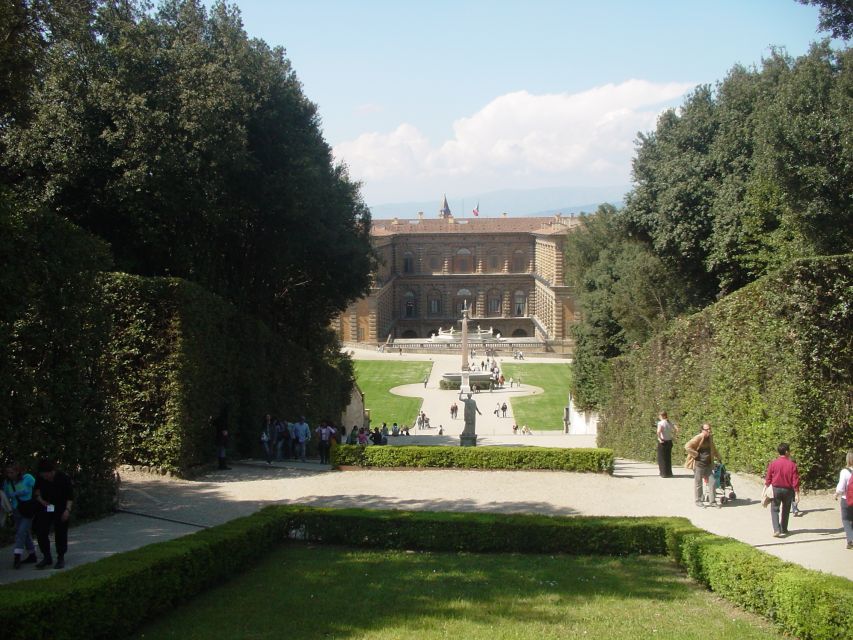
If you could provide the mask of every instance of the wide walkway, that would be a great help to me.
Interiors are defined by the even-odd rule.
[[[659,479],[655,465],[619,459],[614,476],[560,472],[532,472],[439,470],[404,471],[380,470],[337,472],[314,463],[265,465],[262,461],[235,465],[231,471],[216,471],[197,481],[182,481],[138,474],[124,474],[121,507],[133,513],[122,513],[73,528],[67,562],[69,567],[157,541],[166,540],[251,513],[268,504],[289,504],[386,509],[473,511],[567,515],[682,516],[717,534],[734,537],[782,558],[809,567],[853,579],[853,551],[846,550],[836,502],[829,496],[806,496],[801,503],[805,516],[790,520],[791,535],[783,539],[771,538],[769,511],[760,507],[760,483],[754,478],[735,475],[732,480],[739,499],[721,509],[701,509],[692,504],[692,477],[681,469],[673,479]],[[11,570],[11,559],[0,567],[0,583],[49,575],[51,571],[39,572],[29,566],[17,571]]]
[[[268,504],[290,504],[387,509],[482,511],[568,515],[681,516],[716,534],[733,537],[792,562],[853,580],[853,551],[846,550],[837,504],[830,495],[805,495],[801,504],[805,516],[791,520],[789,538],[772,538],[769,511],[760,506],[761,483],[758,478],[734,474],[732,480],[738,499],[720,509],[701,509],[692,504],[692,475],[680,468],[673,479],[661,479],[654,464],[618,459],[614,475],[524,471],[395,470],[333,471],[316,463],[267,463],[250,461],[234,465],[231,471],[215,471],[195,481],[174,480],[141,474],[123,473],[121,513],[71,529],[68,568],[150,543],[174,538],[254,512]],[[450,421],[448,409],[455,393],[438,389],[440,374],[453,364],[447,356],[403,356],[403,358],[435,361],[428,384],[408,385],[399,391],[424,398],[424,408],[436,428],[407,437],[389,438],[394,445],[425,443],[457,444],[463,420]],[[525,437],[511,435],[512,418],[495,418],[491,411],[502,395],[483,392],[476,397],[483,413],[476,424],[482,445],[595,446],[594,437],[547,432]],[[52,571],[39,572],[28,566],[15,572],[11,567],[11,548],[7,564],[0,563],[0,583],[50,575]],[[542,392],[524,385],[522,389],[503,392],[511,405],[512,393]],[[384,357],[374,352],[363,352],[356,357]],[[437,424],[444,424],[445,436],[437,436]],[[529,362],[559,361],[533,358]],[[384,358],[401,358],[394,353]]]

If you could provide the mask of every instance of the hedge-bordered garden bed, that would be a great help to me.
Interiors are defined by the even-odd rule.
[[[853,614],[853,581],[812,571],[783,561],[735,540],[716,536],[693,526],[684,518],[622,518],[347,510],[277,506],[205,531],[107,558],[42,580],[25,581],[0,587],[0,625],[6,638],[30,640],[123,637],[146,620],[160,614],[197,593],[234,575],[262,557],[258,549],[267,549],[289,538],[314,542],[364,547],[439,551],[557,553],[583,555],[668,554],[684,567],[689,575],[729,601],[771,619],[782,629],[804,639],[847,639]]]
[[[597,472],[612,473],[614,461],[613,452],[608,449],[580,448],[504,447],[394,446],[377,446],[344,445],[333,448],[332,465],[339,466],[398,468],[408,467],[419,468],[446,468],[512,470],[556,470],[580,472]]]

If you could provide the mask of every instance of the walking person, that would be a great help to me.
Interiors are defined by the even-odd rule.
[[[835,491],[835,497],[840,501],[840,511],[842,523],[846,538],[846,547],[848,550],[853,549],[853,448],[846,452],[845,467],[840,472],[839,477],[839,481]]]
[[[36,565],[36,569],[43,569],[52,565],[56,569],[64,569],[67,546],[69,521],[73,505],[73,486],[69,477],[64,473],[57,470],[54,463],[49,460],[41,460],[38,465],[38,478],[35,485],[35,498],[43,508],[38,512],[34,522],[39,548],[43,556],[42,560]],[[53,563],[49,538],[51,527],[54,531],[54,540],[57,557],[55,565]]]
[[[33,496],[36,480],[33,475],[24,472],[24,466],[19,463],[13,463],[6,467],[3,488],[3,494],[8,501],[8,505],[12,516],[15,532],[15,545],[13,555],[13,569],[19,569],[23,564],[36,563],[37,559],[31,533],[34,517],[38,509],[38,504]]]
[[[294,425],[293,433],[296,446],[296,450],[294,453],[294,460],[297,454],[302,462],[306,462],[306,448],[307,442],[310,438],[310,431],[309,426],[306,421],[305,416],[301,416],[300,421]]]
[[[684,446],[688,456],[684,467],[694,470],[694,497],[696,505],[704,508],[705,504],[703,498],[703,485],[708,481],[713,469],[713,461],[721,458],[713,442],[711,424],[704,423],[699,434],[694,437]],[[709,491],[709,503],[720,509],[720,503],[716,501],[715,491]]]
[[[274,427],[271,415],[267,414],[263,423],[260,438],[265,455],[267,463],[271,465],[272,457],[272,440],[274,433]]]
[[[320,460],[320,464],[329,464],[330,460],[331,440],[338,431],[332,426],[323,421],[315,431],[318,436],[318,445]]]
[[[507,402],[503,402],[501,406],[502,415],[505,419],[507,417],[506,414],[508,407],[506,403]]]
[[[677,425],[673,425],[668,419],[667,412],[663,411],[659,415],[660,420],[657,424],[657,459],[660,477],[665,478],[669,478],[673,477],[671,457],[674,436],[679,432]]]
[[[789,457],[790,446],[782,441],[777,448],[778,456],[768,467],[765,479],[765,486],[771,486],[773,491],[773,499],[771,503],[771,519],[774,537],[783,537],[788,535],[788,522],[792,503],[795,499],[799,502],[799,495],[800,483],[797,466]]]

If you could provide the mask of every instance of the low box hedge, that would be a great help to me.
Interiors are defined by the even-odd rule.
[[[377,446],[343,445],[336,448],[332,456],[332,464],[336,466],[442,468],[509,470],[557,470],[581,472],[596,472],[613,473],[614,453],[608,449],[582,448],[502,447],[393,446]]]
[[[6,639],[125,637],[147,619],[160,614],[206,588],[228,579],[264,556],[260,551],[289,539],[364,547],[444,551],[556,553],[587,555],[669,554],[697,581],[734,603],[769,618],[785,631],[806,640],[849,640],[853,608],[853,581],[812,571],[783,561],[740,542],[708,533],[682,518],[624,518],[348,510],[321,509],[295,506],[272,506],[254,515],[168,542],[156,544],[91,563],[45,579],[0,586],[0,624]]]

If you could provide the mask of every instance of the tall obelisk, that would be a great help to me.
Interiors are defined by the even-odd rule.
[[[461,394],[470,392],[468,353],[468,330],[467,326],[468,320],[468,314],[467,301],[463,301],[462,320],[461,350],[462,352],[460,390]]]

